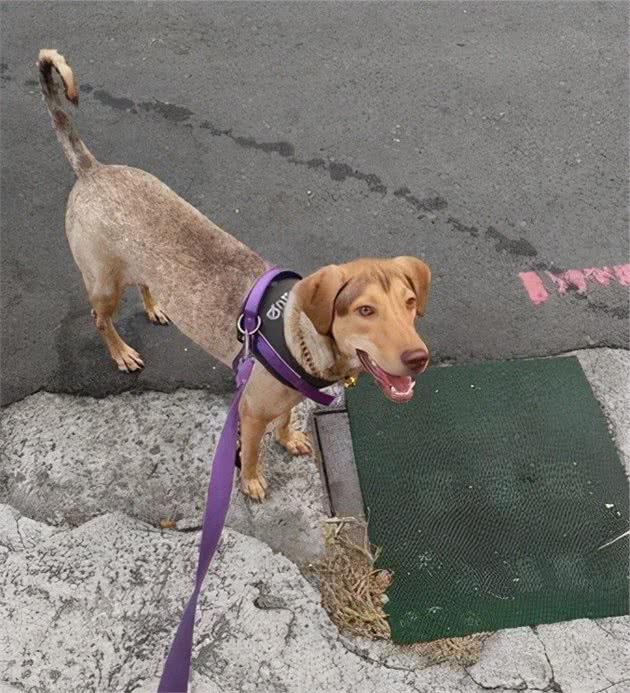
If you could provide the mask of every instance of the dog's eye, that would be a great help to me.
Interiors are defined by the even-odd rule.
[[[411,297],[406,300],[406,305],[408,309],[415,309],[416,304],[416,300],[415,297]]]
[[[368,317],[374,314],[375,312],[374,308],[370,306],[366,305],[365,305],[358,308],[357,311],[362,317]]]

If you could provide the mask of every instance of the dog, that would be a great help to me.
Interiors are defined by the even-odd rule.
[[[66,99],[78,106],[78,90],[71,68],[56,50],[42,49],[38,61],[41,89],[57,136],[77,178],[66,207],[66,232],[72,254],[82,275],[96,327],[119,370],[130,372],[143,368],[142,356],[120,338],[112,319],[123,290],[135,284],[140,290],[148,319],[165,325],[169,319],[188,337],[228,366],[239,351],[235,327],[242,300],[250,287],[268,267],[264,259],[212,222],[158,179],[144,171],[122,165],[100,164],[82,141],[64,107],[56,72],[61,81]],[[342,264],[325,266],[296,283],[289,293],[284,313],[284,333],[287,346],[300,365],[311,375],[333,382],[367,371],[373,376],[386,397],[400,403],[413,397],[414,376],[425,370],[429,361],[428,348],[415,329],[416,318],[425,312],[431,278],[429,266],[419,258],[405,256],[388,259],[360,259]],[[268,427],[275,421],[275,437],[294,456],[312,451],[307,436],[291,427],[291,410],[303,397],[256,363],[240,402],[241,469],[240,482],[243,493],[262,502],[267,486],[258,462],[259,443]]]

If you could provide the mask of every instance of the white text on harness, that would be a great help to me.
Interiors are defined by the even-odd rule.
[[[266,313],[267,317],[271,320],[275,320],[279,319],[282,315],[285,307],[288,300],[289,292],[287,291],[278,299],[273,303]]]

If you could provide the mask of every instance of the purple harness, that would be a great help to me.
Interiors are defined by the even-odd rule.
[[[286,276],[300,277],[294,273],[273,267],[261,276],[250,290],[243,304],[237,327],[243,338],[243,348],[232,364],[237,387],[214,455],[204,514],[194,590],[187,604],[165,663],[157,693],[186,693],[188,689],[194,622],[198,598],[211,560],[219,542],[229,504],[233,484],[239,432],[239,403],[254,366],[254,359],[258,360],[281,380],[300,392],[306,397],[324,405],[330,405],[335,401],[335,397],[322,392],[306,381],[280,357],[274,348],[260,331],[261,321],[259,310],[266,290],[274,280]]]

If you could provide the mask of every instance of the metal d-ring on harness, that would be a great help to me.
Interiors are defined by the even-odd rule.
[[[330,405],[335,401],[335,397],[322,392],[317,388],[332,384],[309,377],[301,370],[297,362],[289,363],[286,355],[284,359],[265,336],[260,311],[266,292],[273,282],[289,278],[301,279],[299,275],[290,271],[273,268],[264,273],[255,283],[247,295],[237,322],[237,331],[242,338],[243,348],[234,361],[232,366],[237,387],[214,455],[203,520],[194,590],[186,606],[168,655],[158,689],[158,693],[187,693],[188,687],[195,614],[198,599],[206,573],[219,541],[228,508],[233,485],[239,435],[239,404],[256,360],[282,382],[321,404]]]
[[[258,332],[262,323],[261,317],[257,315],[257,321],[254,329],[250,332],[243,327],[243,314],[242,312],[237,321],[237,330],[243,337],[243,350],[241,358],[245,359],[249,358],[251,351],[250,345],[252,336]]]

